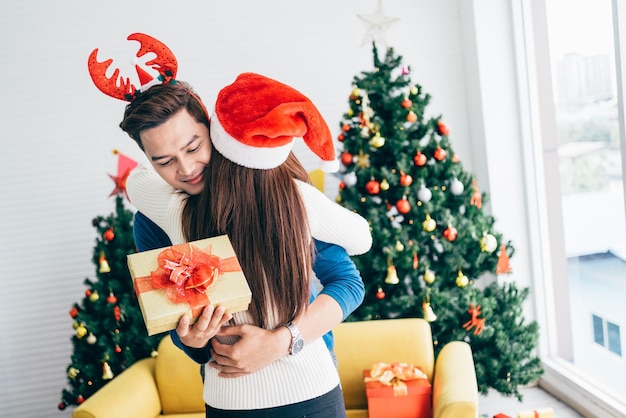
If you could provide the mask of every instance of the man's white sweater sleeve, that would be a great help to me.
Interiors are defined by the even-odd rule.
[[[171,187],[151,168],[146,166],[142,166],[132,171],[127,180],[126,187],[130,202],[140,211],[167,233],[172,243],[176,244],[184,242],[181,225],[181,211],[184,195]]]

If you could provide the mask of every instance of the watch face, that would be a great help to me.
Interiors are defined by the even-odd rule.
[[[298,339],[298,341],[297,339],[293,345],[292,352],[294,354],[295,354],[302,350],[302,349],[304,345],[304,340],[302,339]]]

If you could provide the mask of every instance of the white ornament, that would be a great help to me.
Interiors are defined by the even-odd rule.
[[[390,218],[399,214],[399,213],[395,205],[392,205],[390,210],[386,212],[386,216]]]
[[[493,235],[489,234],[484,234],[480,241],[481,251],[491,253],[496,250],[497,246],[497,241],[495,237]]]
[[[464,190],[464,186],[462,182],[455,178],[451,183],[450,186],[450,191],[453,195],[457,195],[457,196],[462,194]]]
[[[401,215],[399,215],[394,217],[392,222],[391,223],[392,227],[396,229],[401,229],[402,227],[402,222],[404,221],[404,217]]]
[[[353,187],[357,182],[357,180],[356,173],[353,171],[344,175],[343,180],[344,184],[348,187]]]
[[[428,202],[431,200],[432,196],[432,192],[427,188],[423,185],[422,185],[418,191],[417,196],[420,201],[424,202]]]

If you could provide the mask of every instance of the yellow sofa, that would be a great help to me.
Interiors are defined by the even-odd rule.
[[[429,377],[433,385],[433,418],[477,418],[478,394],[473,359],[469,345],[463,342],[451,342],[444,347],[435,362],[430,326],[424,319],[413,318],[342,323],[334,329],[336,351],[348,418],[367,418],[367,406],[362,373],[376,362],[403,362],[412,363],[421,368]],[[202,384],[198,365],[193,362],[166,337],[160,343],[158,357],[144,359],[135,363],[76,408],[72,418],[205,418],[204,405],[202,398]]]

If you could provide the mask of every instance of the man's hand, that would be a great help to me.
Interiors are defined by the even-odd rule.
[[[288,353],[292,335],[286,327],[280,327],[271,331],[252,325],[237,325],[224,327],[216,334],[220,336],[238,336],[239,340],[232,345],[222,344],[213,338],[211,353],[212,361],[208,364],[219,371],[219,377],[235,378],[246,375],[257,371]]]
[[[218,332],[222,326],[232,318],[231,314],[227,313],[225,308],[222,306],[207,305],[203,310],[197,321],[192,325],[190,325],[190,318],[186,315],[181,318],[177,327],[176,331],[182,343],[188,347],[197,348],[204,348],[208,343]]]

